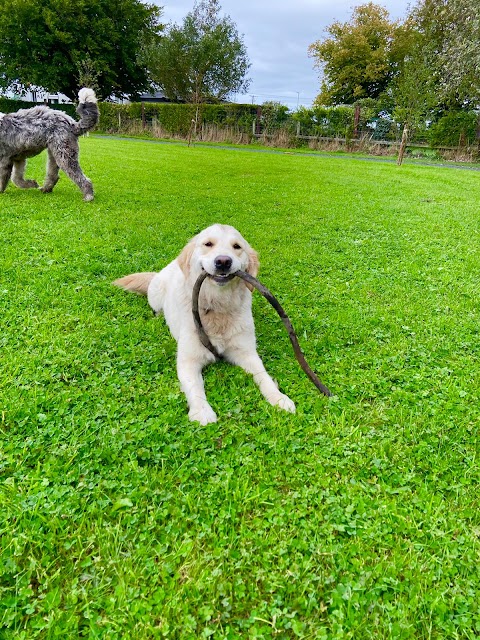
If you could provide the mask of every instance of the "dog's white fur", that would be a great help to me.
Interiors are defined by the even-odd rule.
[[[216,224],[201,232],[191,240],[176,259],[158,273],[153,272],[133,274],[117,280],[113,283],[127,290],[146,295],[150,305],[156,314],[163,312],[172,335],[177,341],[177,372],[181,387],[187,398],[190,420],[197,421],[204,425],[216,421],[217,417],[206,398],[202,374],[203,367],[216,359],[201,343],[196,330],[192,314],[192,290],[197,279],[203,270],[215,278],[207,278],[202,285],[199,298],[200,316],[206,332],[213,344],[224,359],[239,366],[252,375],[260,390],[270,404],[290,412],[295,412],[295,405],[287,396],[280,392],[265,368],[257,353],[253,318],[251,308],[252,294],[245,282],[238,278],[223,282],[221,277],[239,270],[246,271],[255,277],[258,272],[259,264],[257,254],[235,228],[227,225]],[[219,269],[219,258],[223,259],[223,266]]]

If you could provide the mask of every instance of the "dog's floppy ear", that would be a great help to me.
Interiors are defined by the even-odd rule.
[[[248,252],[248,259],[249,257],[248,265],[246,269],[247,273],[256,278],[257,274],[258,274],[260,265],[258,255],[256,251],[249,247]],[[250,291],[254,291],[254,287],[249,283],[245,283],[247,287]]]
[[[186,245],[180,254],[177,259],[179,265],[184,275],[187,279],[190,273],[191,260],[193,252],[195,248],[195,237]]]

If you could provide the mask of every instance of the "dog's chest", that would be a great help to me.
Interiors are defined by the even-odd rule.
[[[220,290],[216,287],[207,287],[200,294],[199,303],[200,318],[206,334],[217,349],[222,352],[235,342],[236,337],[243,334],[253,326],[253,320],[251,310],[251,294],[245,287],[239,286]]]
[[[242,320],[239,314],[235,313],[218,311],[206,308],[200,311],[200,315],[205,331],[212,341],[216,341],[220,343],[226,344],[238,333]]]
[[[204,305],[200,308],[200,317],[205,331],[212,343],[221,352],[233,344],[239,336],[245,334],[253,324],[253,320],[251,312],[251,306],[247,304],[243,296],[236,300],[230,300],[227,306],[218,305],[214,306]]]

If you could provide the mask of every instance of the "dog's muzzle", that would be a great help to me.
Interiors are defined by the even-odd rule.
[[[233,262],[232,258],[228,256],[221,255],[216,257],[214,261],[215,273],[210,277],[218,284],[223,285],[230,281],[234,276],[231,272]]]

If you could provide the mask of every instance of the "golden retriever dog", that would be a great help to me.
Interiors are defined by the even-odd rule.
[[[252,309],[252,292],[241,278],[227,278],[239,269],[245,271],[256,277],[259,267],[257,254],[237,230],[228,225],[214,224],[201,232],[188,243],[177,258],[158,273],[153,272],[132,274],[116,280],[113,284],[131,292],[147,295],[148,301],[155,314],[163,313],[171,333],[178,343],[177,354],[177,372],[181,387],[187,398],[190,420],[199,422],[203,425],[217,421],[217,417],[206,398],[202,374],[203,367],[215,361],[215,357],[201,342],[196,329],[192,313],[192,290],[197,279],[204,270],[209,274],[200,291],[199,310],[202,323],[211,342],[226,361],[239,366],[252,375],[262,394],[270,404],[290,412],[295,412],[295,406],[289,397],[279,391],[276,384],[267,372],[257,353]]]

